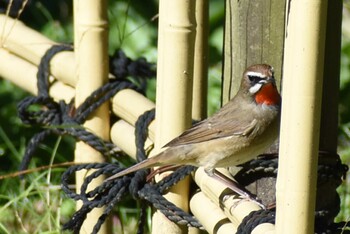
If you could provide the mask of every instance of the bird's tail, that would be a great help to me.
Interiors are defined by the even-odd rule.
[[[154,157],[151,157],[130,167],[123,170],[117,173],[112,176],[107,178],[105,181],[107,181],[115,179],[123,176],[133,172],[137,171],[141,169],[151,168],[152,167],[157,166],[160,164],[156,161],[158,160]]]

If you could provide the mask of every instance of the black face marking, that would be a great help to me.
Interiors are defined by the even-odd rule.
[[[250,81],[252,84],[253,85],[259,83],[260,81],[266,79],[259,76],[252,75],[248,75],[248,77]]]

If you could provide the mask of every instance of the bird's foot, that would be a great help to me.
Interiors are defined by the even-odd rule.
[[[227,186],[231,190],[239,195],[239,197],[243,199],[242,201],[250,201],[256,204],[263,209],[266,209],[266,207],[257,199],[255,195],[252,194],[233,180],[232,180],[220,172],[214,169],[215,170],[206,171],[207,174],[212,177],[216,179]]]

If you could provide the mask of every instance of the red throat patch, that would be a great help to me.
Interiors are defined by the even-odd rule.
[[[256,103],[260,104],[271,105],[279,105],[281,101],[281,98],[276,88],[272,83],[268,83],[268,84],[263,85],[260,90],[256,93],[255,98]]]

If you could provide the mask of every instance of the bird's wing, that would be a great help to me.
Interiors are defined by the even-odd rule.
[[[256,126],[258,121],[256,119],[248,118],[246,120],[231,118],[227,120],[222,121],[219,116],[211,118],[198,123],[191,128],[187,130],[178,137],[169,142],[165,147],[182,145],[187,144],[198,143],[215,139],[220,138],[231,136],[248,136],[252,133]]]

